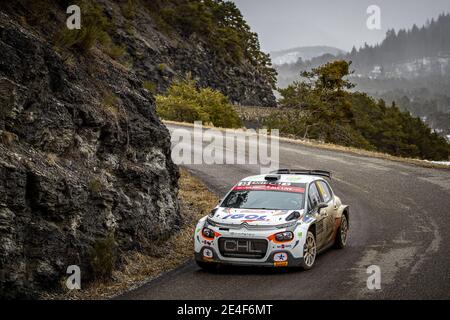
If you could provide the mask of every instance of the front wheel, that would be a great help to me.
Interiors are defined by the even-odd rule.
[[[342,215],[341,222],[338,230],[337,231],[336,239],[335,240],[335,247],[339,249],[343,249],[346,245],[348,237],[348,230],[349,230],[347,217],[344,215]]]
[[[312,232],[308,231],[303,251],[303,261],[301,265],[304,270],[308,270],[312,268],[314,264],[317,252],[316,242],[314,234]]]
[[[210,272],[215,271],[217,268],[217,264],[212,262],[204,262],[196,260],[197,265],[204,270]]]

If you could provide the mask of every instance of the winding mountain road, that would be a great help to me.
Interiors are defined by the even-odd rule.
[[[121,299],[408,299],[450,299],[450,170],[424,168],[403,163],[328,150],[280,141],[280,168],[310,168],[331,170],[333,174],[332,186],[343,202],[350,205],[350,219],[351,227],[348,245],[344,250],[331,249],[319,256],[313,269],[308,271],[255,268],[225,268],[213,273],[206,272],[197,267],[193,260],[139,288],[122,295]],[[201,179],[214,192],[222,196],[239,180],[246,176],[259,174],[259,168],[251,165],[188,165],[188,170]],[[367,290],[367,268],[371,265],[378,265],[381,270],[381,290]],[[178,127],[169,126],[170,131]]]

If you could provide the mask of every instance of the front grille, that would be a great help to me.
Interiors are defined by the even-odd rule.
[[[219,242],[218,240],[220,254],[224,257],[237,258],[260,259],[265,257],[268,246],[267,240],[261,239],[253,239],[231,238],[219,238]]]

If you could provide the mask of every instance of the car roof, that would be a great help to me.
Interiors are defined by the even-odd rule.
[[[321,177],[312,175],[290,174],[279,174],[280,177],[281,178],[275,181],[280,182],[301,183],[302,183],[306,184],[316,180],[323,180]],[[245,178],[241,180],[241,182],[248,181],[246,182],[253,181],[266,181],[265,178],[268,175],[266,174],[262,175],[260,175],[250,176]]]

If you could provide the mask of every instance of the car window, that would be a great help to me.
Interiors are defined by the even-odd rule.
[[[310,210],[316,207],[321,201],[320,195],[315,183],[311,183],[309,189],[308,197],[309,201],[309,208]]]
[[[231,208],[254,209],[266,209],[273,210],[277,209],[288,210],[299,210],[303,208],[304,204],[304,193],[284,192],[272,191],[240,190],[238,191],[234,190],[225,198],[221,205],[223,207]]]
[[[327,183],[323,181],[318,181],[317,184],[319,190],[322,196],[324,202],[328,203],[332,198],[331,191]]]

